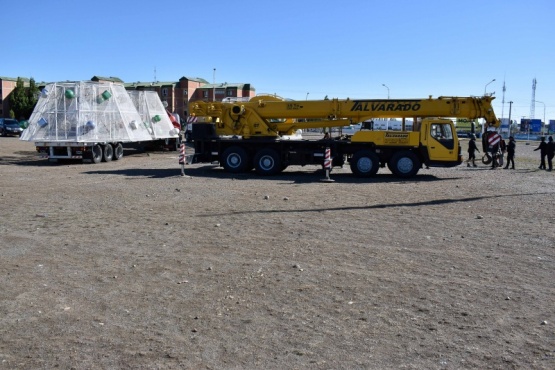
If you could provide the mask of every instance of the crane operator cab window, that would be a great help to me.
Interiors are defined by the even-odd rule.
[[[449,123],[433,123],[430,126],[431,133],[430,131],[431,136],[445,147],[449,149],[454,149],[454,141],[452,127]]]

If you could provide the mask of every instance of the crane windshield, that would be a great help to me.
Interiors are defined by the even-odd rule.
[[[438,141],[447,148],[452,149],[454,146],[454,135],[451,124],[447,123],[434,123],[430,125],[430,133],[433,138]]]

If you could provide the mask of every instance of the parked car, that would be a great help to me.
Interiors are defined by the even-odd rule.
[[[0,118],[0,135],[3,136],[9,136],[7,135],[16,136],[20,136],[23,131],[23,130],[20,126],[17,120],[9,118]]]

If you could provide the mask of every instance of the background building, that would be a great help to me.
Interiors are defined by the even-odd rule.
[[[10,118],[10,107],[9,96],[14,89],[15,89],[18,78],[4,77],[0,77],[0,117],[5,118]],[[29,85],[29,78],[21,78],[23,81],[25,86]]]

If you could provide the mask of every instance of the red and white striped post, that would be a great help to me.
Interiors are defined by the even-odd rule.
[[[321,181],[323,181],[330,182],[335,181],[330,178],[330,173],[332,166],[331,153],[331,149],[328,147],[326,147],[325,152],[324,163],[324,167],[326,174],[326,178]]]
[[[184,168],[185,162],[185,143],[181,143],[180,147],[179,162],[180,166],[181,164],[181,176],[185,176]]]

